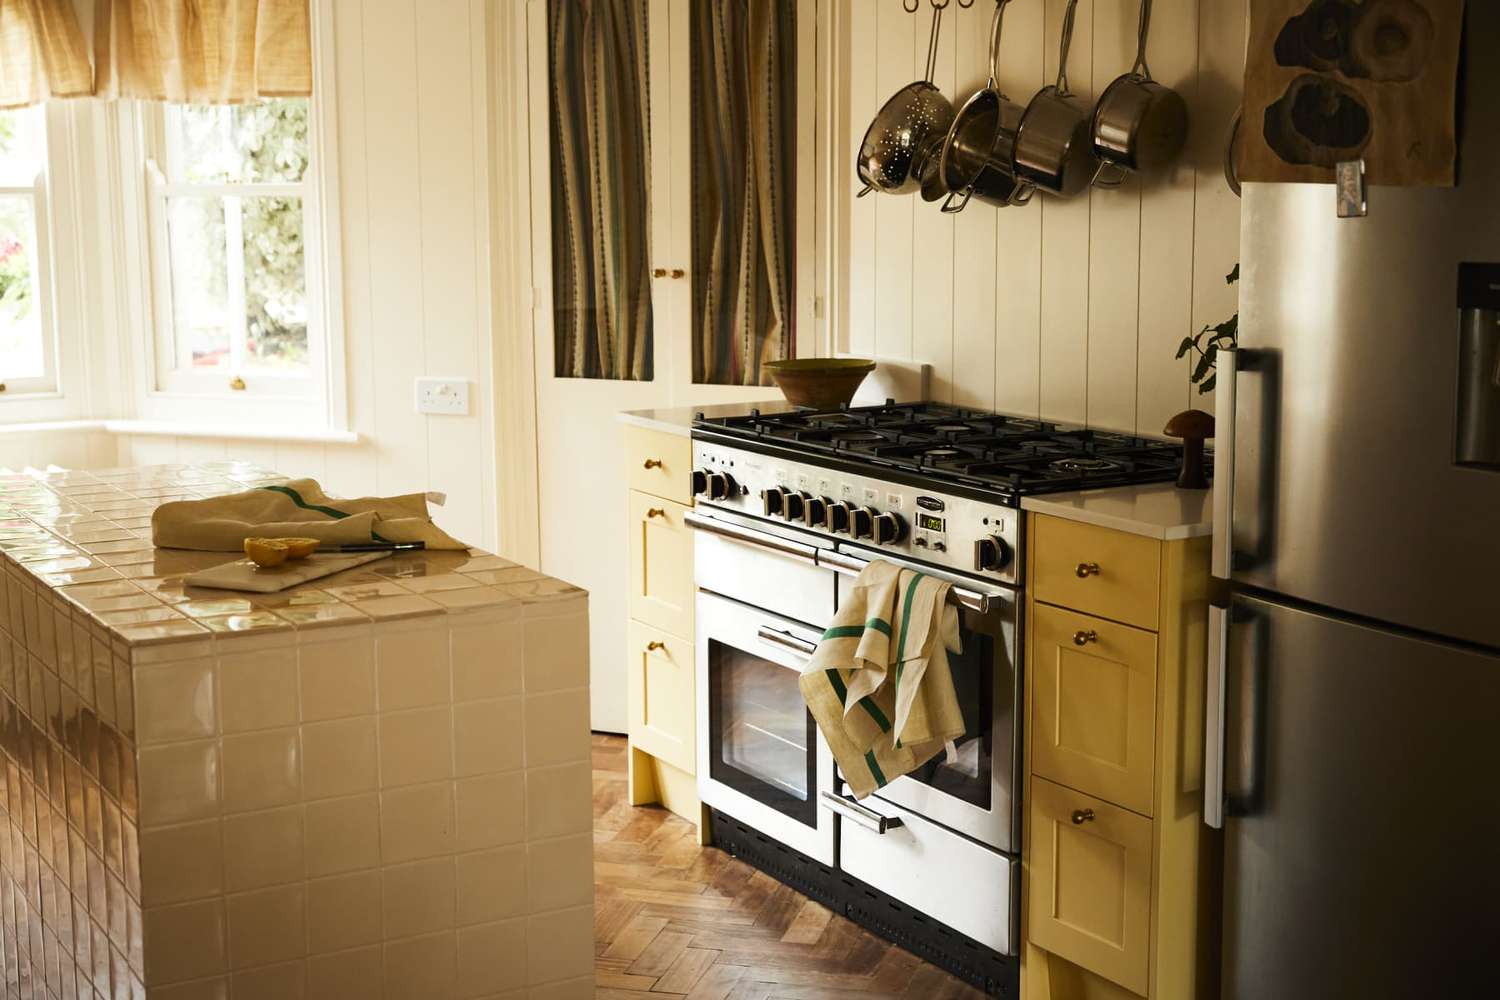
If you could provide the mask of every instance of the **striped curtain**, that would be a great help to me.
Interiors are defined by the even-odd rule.
[[[695,383],[770,385],[762,363],[792,356],[794,346],[793,293],[793,236],[796,96],[795,0],[698,0],[692,4],[692,220],[693,370]]]
[[[645,381],[652,378],[652,316],[648,267],[650,219],[648,80],[646,0],[549,0],[553,310],[557,376]]]

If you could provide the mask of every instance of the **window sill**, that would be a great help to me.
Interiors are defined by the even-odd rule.
[[[240,440],[291,441],[297,442],[352,445],[361,442],[357,432],[325,428],[303,429],[270,427],[253,428],[231,425],[183,424],[169,421],[113,420],[59,421],[0,425],[0,435],[64,432],[100,431],[118,435],[217,438]]]

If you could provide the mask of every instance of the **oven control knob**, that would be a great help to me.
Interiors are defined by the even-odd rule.
[[[691,474],[691,495],[696,496],[705,494],[708,490],[708,483],[710,474],[705,470],[694,470]]]
[[[737,482],[727,473],[717,472],[707,475],[706,490],[707,495],[710,500],[720,500],[732,498],[738,494]]]
[[[907,531],[905,521],[899,515],[892,512],[888,512],[875,515],[873,537],[876,544],[882,545],[899,543],[905,538]]]
[[[829,522],[828,515],[830,503],[827,497],[812,496],[807,498],[804,504],[803,522],[809,527],[828,526]]]
[[[848,532],[850,528],[852,508],[850,504],[845,501],[833,501],[827,504],[827,525],[831,531],[838,533]]]
[[[1010,546],[997,535],[979,539],[975,544],[975,569],[979,571],[1000,570],[1009,563],[1012,557]]]
[[[809,499],[809,495],[802,491],[783,491],[782,512],[783,518],[788,521],[801,520],[804,515],[805,503]]]
[[[856,507],[850,512],[849,533],[855,538],[873,537],[874,529],[874,519],[877,513],[872,507]]]
[[[768,516],[779,515],[783,510],[786,491],[783,487],[775,486],[761,490],[764,514]]]

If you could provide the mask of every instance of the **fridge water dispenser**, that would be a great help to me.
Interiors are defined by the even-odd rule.
[[[1460,465],[1500,471],[1500,263],[1465,263],[1460,265],[1458,288],[1460,321],[1455,462]]]

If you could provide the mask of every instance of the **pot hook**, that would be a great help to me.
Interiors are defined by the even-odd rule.
[[[1059,95],[1063,97],[1071,96],[1067,76],[1067,61],[1070,48],[1078,0],[1069,0],[1064,17],[1060,47],[1058,74],[1054,86]]]
[[[1138,31],[1138,48],[1134,64],[1131,69],[1131,75],[1144,80],[1151,80],[1151,75],[1146,56],[1147,40],[1150,27],[1152,0],[1141,0]]]

